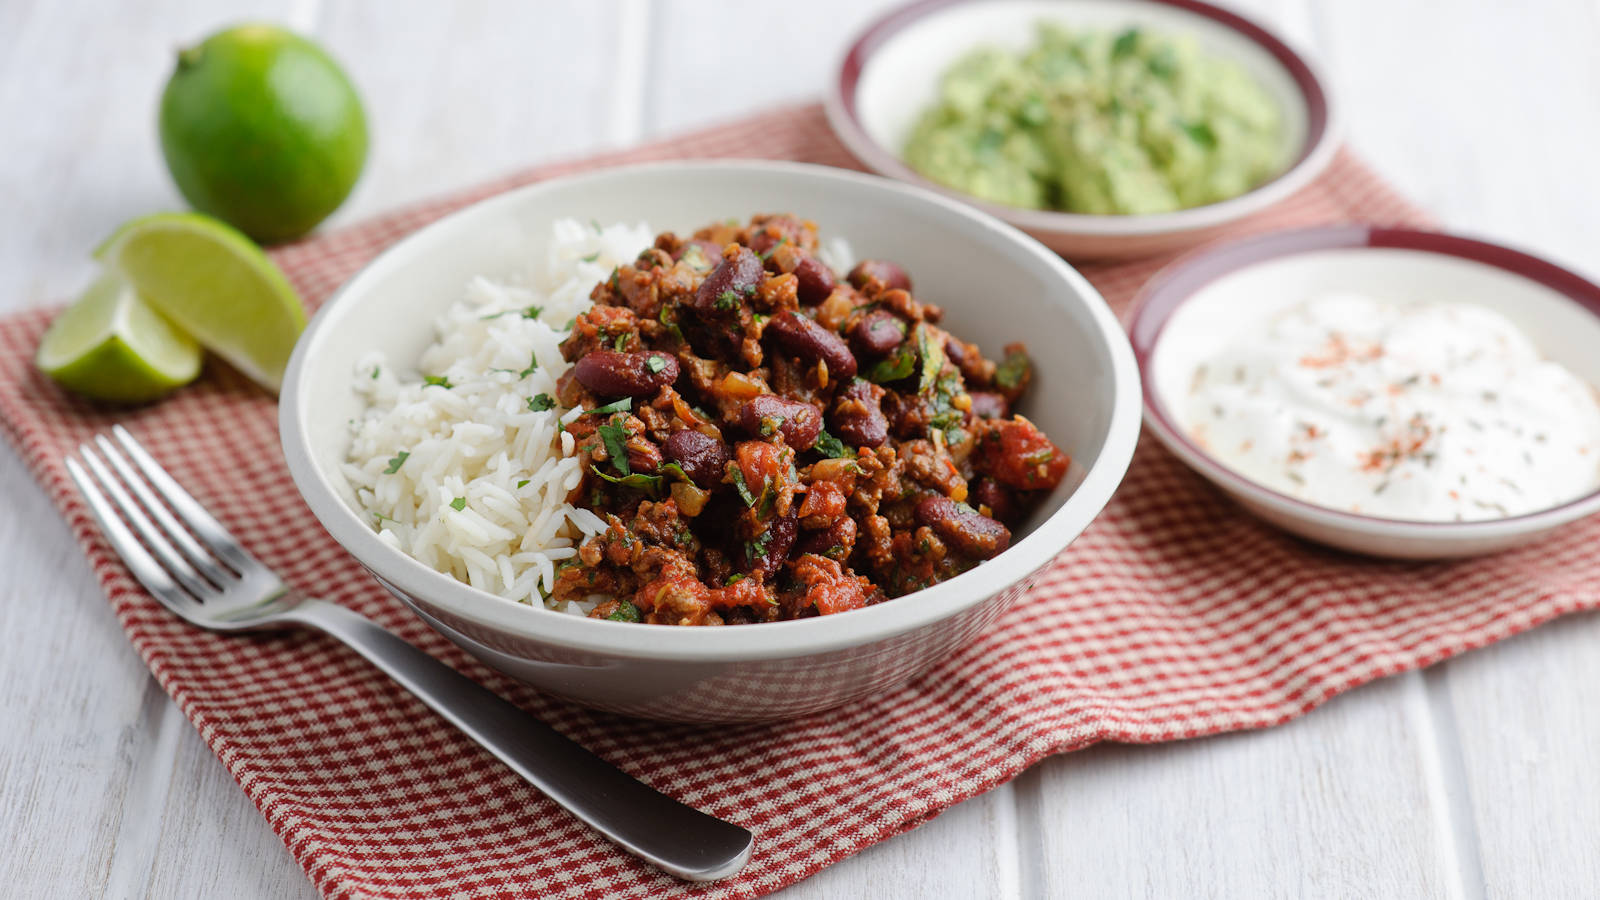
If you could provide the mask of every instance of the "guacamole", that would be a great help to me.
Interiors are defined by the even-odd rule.
[[[1096,214],[1152,214],[1205,205],[1240,195],[1283,171],[1289,161],[1278,104],[1240,66],[1202,53],[1194,42],[1135,29],[1113,32],[1074,31],[1043,23],[1035,44],[1022,53],[991,47],[980,48],[959,59],[943,75],[937,101],[918,119],[904,152],[906,162],[925,177],[989,201],[1012,206]]]

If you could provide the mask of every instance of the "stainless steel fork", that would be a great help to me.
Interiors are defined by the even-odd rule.
[[[79,448],[80,461],[68,458],[66,466],[108,539],[142,585],[174,614],[197,626],[226,633],[307,625],[343,641],[568,811],[629,852],[678,877],[694,881],[712,881],[738,872],[752,855],[753,835],[747,830],[691,808],[639,782],[471,680],[360,615],[338,605],[302,597],[253,556],[149,455],[125,428],[114,427],[115,444],[103,434]]]

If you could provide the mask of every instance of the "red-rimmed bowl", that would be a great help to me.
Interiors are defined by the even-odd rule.
[[[922,0],[892,11],[869,25],[846,51],[825,103],[832,128],[856,157],[878,173],[958,197],[1022,229],[1061,254],[1076,259],[1132,257],[1197,245],[1234,223],[1278,203],[1309,183],[1328,165],[1338,145],[1329,95],[1311,64],[1281,39],[1248,18],[1196,0]],[[1092,215],[1018,208],[993,204],[927,180],[902,162],[900,152],[919,115],[934,101],[940,76],[957,58],[980,45],[1022,48],[1031,43],[1039,22],[1057,22],[1082,29],[1113,30],[1136,26],[1164,33],[1191,35],[1205,53],[1237,62],[1277,100],[1284,115],[1284,170],[1279,176],[1238,197],[1205,206],[1154,215]]]
[[[1198,365],[1238,334],[1242,323],[1259,321],[1317,294],[1349,291],[1387,299],[1426,299],[1475,304],[1498,311],[1522,330],[1545,355],[1592,385],[1600,385],[1600,287],[1572,272],[1529,254],[1486,242],[1443,233],[1348,225],[1282,232],[1228,244],[1175,263],[1152,280],[1135,300],[1129,319],[1130,338],[1141,372],[1146,424],[1152,434],[1189,465],[1261,518],[1308,539],[1364,554],[1407,559],[1458,557],[1492,552],[1540,538],[1556,528],[1600,510],[1600,489],[1560,505],[1528,514],[1470,522],[1411,521],[1368,516],[1315,505],[1260,485],[1216,460],[1192,439],[1176,398],[1183,397]]]

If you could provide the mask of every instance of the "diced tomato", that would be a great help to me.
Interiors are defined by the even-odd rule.
[[[736,448],[737,461],[748,489],[758,497],[764,485],[769,484],[776,486],[785,483],[790,468],[788,457],[791,452],[776,444],[763,441],[746,441],[738,444]]]
[[[807,588],[803,606],[814,606],[822,616],[860,608],[868,604],[873,588],[866,578],[845,574],[837,561],[812,554],[806,554],[797,559],[792,570],[795,579]]]
[[[827,526],[846,512],[846,495],[839,485],[830,481],[818,481],[811,484],[798,513],[807,529],[817,529]]]
[[[981,441],[980,454],[975,464],[978,469],[987,473],[1003,484],[1021,490],[1050,490],[1059,483],[1070,465],[1070,457],[1026,419],[1018,418],[988,422]]]

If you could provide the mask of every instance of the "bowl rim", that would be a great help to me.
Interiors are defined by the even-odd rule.
[[[525,185],[473,203],[409,234],[374,257],[323,302],[291,355],[280,397],[280,437],[288,468],[300,494],[331,537],[377,576],[425,605],[479,626],[570,649],[629,658],[700,662],[798,657],[864,645],[933,624],[976,605],[1046,566],[1100,514],[1129,468],[1140,427],[1139,371],[1124,331],[1100,293],[1079,272],[1035,240],[1008,225],[951,198],[868,174],[810,164],[764,160],[714,160],[651,163],[609,168]],[[330,344],[329,325],[349,299],[443,233],[471,229],[474,220],[494,209],[516,207],[543,193],[620,179],[651,178],[731,169],[767,177],[845,183],[864,197],[898,195],[1017,246],[1060,279],[1070,294],[1083,300],[1088,317],[1111,359],[1108,425],[1100,452],[1075,491],[1031,533],[997,557],[953,579],[890,602],[836,615],[734,628],[670,628],[608,622],[518,603],[478,590],[430,568],[382,541],[341,497],[316,462],[306,422],[307,398],[314,388],[304,377],[307,361]]]
[[[1223,277],[1259,263],[1325,250],[1399,250],[1453,257],[1483,264],[1554,290],[1600,320],[1600,287],[1577,273],[1536,255],[1493,242],[1448,232],[1357,224],[1306,227],[1256,236],[1197,251],[1167,267],[1142,288],[1128,309],[1128,332],[1140,370],[1145,422],[1153,434],[1195,471],[1232,493],[1321,527],[1402,540],[1465,541],[1536,532],[1600,511],[1600,487],[1556,506],[1512,516],[1463,522],[1387,518],[1324,507],[1260,484],[1216,459],[1184,433],[1151,376],[1154,356],[1173,314],[1202,288]]]
[[[1101,237],[1156,237],[1203,230],[1240,219],[1274,205],[1307,185],[1328,166],[1338,149],[1341,127],[1332,97],[1316,66],[1272,31],[1245,15],[1198,0],[1138,0],[1147,4],[1170,7],[1211,20],[1234,31],[1261,48],[1284,67],[1299,90],[1307,120],[1306,137],[1293,163],[1278,175],[1240,195],[1211,204],[1164,213],[1129,215],[1107,215],[1028,209],[989,202],[928,179],[905,164],[898,153],[872,139],[860,118],[855,100],[860,78],[874,52],[911,24],[947,8],[986,0],[916,0],[891,10],[869,23],[846,49],[836,67],[837,73],[824,99],[825,115],[836,134],[856,158],[879,174],[961,200],[1027,231]]]

